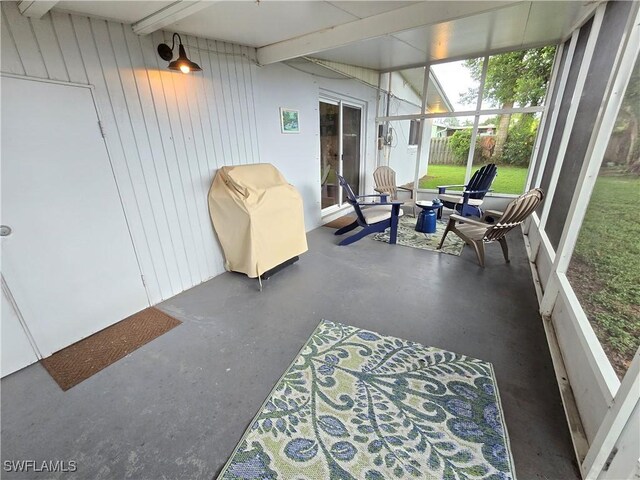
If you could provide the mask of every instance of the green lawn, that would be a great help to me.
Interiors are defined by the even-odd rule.
[[[608,356],[620,377],[625,373],[640,342],[640,225],[637,208],[640,201],[640,177],[617,177],[601,175],[598,179],[580,232],[568,273],[570,281]]]
[[[435,189],[438,185],[463,184],[466,167],[455,165],[429,165],[428,170],[428,175],[420,179],[419,186],[421,188]],[[522,193],[526,179],[528,167],[519,167],[498,165],[498,174],[492,185],[493,193],[501,193],[518,194]],[[474,166],[474,171],[481,167],[479,166]]]

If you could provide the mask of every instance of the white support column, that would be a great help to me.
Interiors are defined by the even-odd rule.
[[[467,162],[464,181],[465,186],[470,181],[474,155],[480,115],[476,114],[474,118],[474,124],[470,141],[470,147]],[[479,112],[481,109],[484,89],[489,60],[489,56],[485,56],[483,62],[481,77],[481,81],[478,90],[478,97],[476,105],[476,112]]]
[[[430,151],[430,143],[425,152],[423,152],[423,141],[426,137],[425,132],[427,125],[431,126],[432,122],[425,119],[419,119],[420,125],[418,137],[418,146],[416,154],[415,166],[415,170],[412,195],[414,202],[417,201],[417,196],[419,185],[420,168],[422,163],[422,155],[426,153],[427,161],[428,166],[428,158]],[[421,109],[422,113],[426,112],[427,104],[427,95],[430,67],[428,63],[424,68],[423,77],[422,102]],[[431,136],[431,132],[429,130],[429,140]]]

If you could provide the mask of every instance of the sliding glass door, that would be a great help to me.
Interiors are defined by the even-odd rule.
[[[360,193],[362,108],[337,100],[322,99],[319,103],[320,127],[320,155],[321,205],[323,211],[333,209],[342,205],[343,199],[336,174],[343,175],[356,193]]]

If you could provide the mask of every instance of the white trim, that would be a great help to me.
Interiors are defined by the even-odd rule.
[[[534,171],[538,163],[542,164],[542,158],[539,158],[540,145],[542,144],[542,138],[545,131],[547,132],[547,138],[552,130],[547,123],[550,123],[549,112],[551,105],[551,100],[555,91],[555,84],[559,70],[559,64],[562,58],[562,54],[564,49],[564,44],[560,44],[556,49],[553,62],[552,73],[549,81],[549,85],[545,96],[544,109],[537,130],[535,144],[532,152],[524,187],[524,191],[528,191],[531,187],[531,183]]]
[[[607,4],[601,4],[596,11],[584,52],[565,125],[561,142],[548,189],[547,200],[544,204],[541,220],[541,229],[546,231],[546,224],[551,208],[553,199],[573,127],[591,62],[596,45]],[[558,252],[563,252],[565,243],[561,237],[557,248],[551,276],[547,283],[545,293],[540,307],[542,315],[550,315],[552,311],[558,294],[559,286],[557,271]],[[575,208],[574,201],[565,221],[562,238],[564,237],[568,228],[573,225],[571,221]],[[576,190],[584,187],[579,179],[576,185]]]
[[[473,53],[467,53],[439,59],[434,59],[427,62],[417,62],[386,68],[379,69],[380,74],[384,74],[401,70],[417,68],[427,65],[434,65],[464,60],[471,58],[477,58],[485,56],[492,56],[517,51],[540,48],[552,45],[563,43],[566,39],[558,38],[553,39],[549,39],[539,42],[524,43],[517,46],[512,46],[481,51]]]
[[[90,84],[72,82],[31,76],[27,75],[22,75],[4,72],[0,72],[0,77],[5,77],[26,80],[47,83],[57,84],[61,85],[88,88],[94,91],[95,89],[94,85]]]
[[[301,35],[297,37],[277,42],[257,49],[257,57],[260,64],[265,65],[279,62],[332,49],[364,40],[383,36],[415,28],[454,20],[513,6],[513,1],[484,1],[482,2],[445,2],[437,8],[430,8],[427,2],[421,2],[375,15]]]
[[[578,339],[583,348],[591,368],[596,375],[597,383],[605,398],[613,399],[620,385],[620,382],[610,362],[583,309],[581,304],[574,291],[566,275],[559,273],[558,278],[560,289],[559,294],[564,302],[569,307],[567,312],[578,334]]]
[[[620,435],[628,422],[638,401],[638,392],[640,392],[640,347],[636,353],[619,389],[599,428],[581,467],[585,480],[596,480],[605,466],[607,460]]]
[[[179,21],[202,10],[207,8],[214,4],[214,0],[203,1],[199,0],[192,1],[182,0],[178,0],[132,24],[133,32],[139,35],[147,35]]]
[[[321,225],[323,225],[339,218],[340,218],[352,208],[349,204],[344,204],[343,206],[333,205],[321,211]]]
[[[417,195],[419,187],[420,167],[422,152],[423,139],[425,139],[425,129],[428,122],[424,119],[419,119],[420,124],[417,153],[416,151],[414,179],[412,197],[414,202],[417,201]],[[425,112],[427,105],[427,95],[430,76],[430,67],[425,67],[423,74],[423,82],[422,99],[421,112]],[[430,144],[427,150],[427,171],[428,169],[428,156],[430,153]],[[429,142],[431,138],[431,132],[429,132]],[[435,86],[438,87],[437,81]]]
[[[339,169],[342,176],[343,172],[343,106],[360,109],[360,154],[358,171],[359,171],[359,183],[357,195],[361,195],[365,189],[366,183],[366,138],[367,130],[366,123],[368,102],[356,98],[348,95],[325,89],[320,89],[318,101],[324,103],[338,106],[339,111],[338,158]],[[338,203],[325,208],[321,210],[321,217],[332,215],[334,207],[339,209],[345,206],[342,189],[338,186]]]
[[[59,1],[37,0],[22,0],[17,3],[17,7],[22,15],[28,17],[35,19],[39,19],[51,10]]]
[[[588,155],[589,161],[582,170],[579,180],[580,189],[573,198],[569,229],[566,227],[561,240],[562,252],[554,264],[555,269],[562,274],[568,267],[582,222],[587,210],[591,194],[598,177],[598,172],[612,133],[614,125],[640,51],[640,11],[636,10],[635,22],[628,21],[626,32],[631,24],[632,32],[627,38],[626,46],[622,41],[617,55],[622,57],[609,80],[603,101],[606,106],[596,127],[596,134],[592,136],[589,146]],[[606,383],[607,391],[614,398],[593,440],[587,456],[581,466],[585,479],[598,479],[613,448],[633,411],[637,402],[637,393],[640,389],[640,348],[636,353],[634,360],[621,385],[581,306],[575,306],[577,320],[582,324],[576,330],[590,340],[586,351],[596,357],[596,367],[592,367],[594,371],[600,373]],[[566,276],[560,275],[561,289],[569,289],[572,295],[571,286],[562,284]]]
[[[495,115],[517,113],[530,113],[543,112],[545,108],[544,106],[533,106],[531,107],[518,107],[498,109],[472,110],[452,112],[431,113],[413,114],[409,114],[393,116],[382,116],[376,117],[376,122],[386,121],[409,120],[426,118],[427,119],[459,117],[465,117],[477,115]]]
[[[547,200],[544,205],[541,220],[541,228],[545,228],[551,207],[552,201],[559,178],[562,166],[564,162],[566,151],[571,135],[589,69],[599,34],[606,7],[606,4],[599,6],[594,17],[585,48],[573,93],[562,137],[547,194]],[[574,66],[572,57],[572,63],[569,68],[570,69]]]
[[[40,359],[44,358],[38,347],[19,307],[2,273],[0,272],[1,291],[5,294],[7,300],[11,305],[22,328],[23,329],[28,341],[32,348],[37,358]]]
[[[593,3],[592,8],[588,10],[576,20],[573,24],[567,31],[573,32],[576,30],[580,29],[583,25],[587,23],[589,19],[593,16],[596,9],[601,5],[605,3],[610,0],[594,0]],[[561,39],[561,43],[565,42],[572,36],[570,34]]]
[[[548,159],[548,155],[553,138],[562,102],[566,89],[567,80],[569,75],[570,69],[574,54],[579,32],[575,31],[571,39],[565,59],[564,63],[560,66],[562,69],[558,93],[550,121],[549,129],[541,159],[541,164],[537,174],[537,177],[534,181],[534,185],[539,186],[541,183]]]
[[[640,51],[640,38],[636,27],[633,37],[628,39],[629,49],[623,41],[618,50],[613,71],[610,75],[603,97],[602,102],[585,155],[585,161],[582,166],[565,225],[558,247],[558,254],[554,263],[554,270],[562,274],[566,272],[572,255],[589,202],[613,129],[635,61]],[[624,54],[625,66],[618,60]]]
[[[542,323],[552,359],[552,363],[567,422],[570,428],[572,443],[576,457],[580,463],[584,459],[588,451],[588,442],[581,419],[574,394],[568,379],[569,378],[553,324],[549,317],[541,317]],[[535,265],[530,259],[529,264],[537,297],[539,303],[542,299],[543,295],[541,281]],[[530,258],[532,258],[531,246],[527,235],[523,235],[526,250]]]

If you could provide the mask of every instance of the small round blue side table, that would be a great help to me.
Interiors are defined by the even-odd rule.
[[[415,229],[417,232],[432,234],[436,232],[436,212],[444,206],[441,204],[433,204],[430,202],[425,202],[419,201],[415,204],[422,209],[419,215]]]

